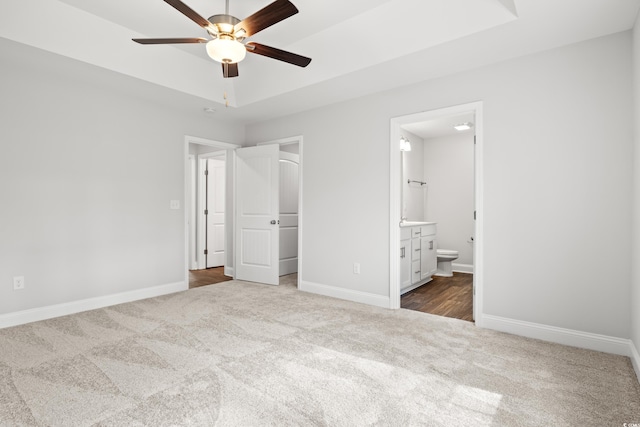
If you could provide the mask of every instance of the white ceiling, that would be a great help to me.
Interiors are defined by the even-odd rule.
[[[162,0],[3,0],[0,4],[0,37],[37,48],[34,52],[44,51],[109,70],[117,80],[128,75],[130,87],[146,93],[151,87],[180,106],[202,112],[203,107],[213,107],[217,118],[247,122],[259,121],[388,89],[587,39],[630,29],[640,8],[640,0],[293,0],[299,13],[253,36],[250,40],[314,58],[308,67],[302,68],[250,53],[239,65],[240,77],[223,80],[220,65],[206,57],[203,45],[143,46],[130,41],[134,37],[207,37],[205,31]],[[230,14],[242,19],[269,4],[271,0],[230,0]],[[182,0],[203,17],[224,12],[225,0]],[[225,108],[225,95],[231,107]]]
[[[405,130],[419,137],[424,140],[434,138],[449,136],[465,132],[473,132],[473,125],[471,129],[463,131],[456,131],[453,126],[464,123],[470,123],[474,125],[474,113],[472,112],[466,113],[449,115],[426,121],[405,124],[401,126],[401,129]]]

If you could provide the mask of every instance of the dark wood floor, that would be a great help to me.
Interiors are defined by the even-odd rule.
[[[432,281],[406,294],[401,297],[401,307],[404,308],[442,316],[456,318],[473,322],[473,303],[472,298],[473,274],[455,273],[453,277],[448,278],[434,276]],[[190,270],[189,275],[189,289],[231,280],[233,278],[225,276],[223,267],[216,267],[203,270]]]
[[[454,277],[440,277],[434,276],[432,281],[416,289],[405,294],[401,298],[401,307],[407,309],[419,311],[442,316],[456,318],[469,321],[473,321],[473,275],[464,273],[454,273]]]
[[[232,278],[224,275],[224,267],[217,267],[201,270],[190,270],[189,275],[189,289],[198,287],[222,282],[232,280]]]

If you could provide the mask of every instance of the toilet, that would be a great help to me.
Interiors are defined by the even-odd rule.
[[[452,261],[456,260],[459,256],[458,251],[454,250],[441,249],[437,249],[437,270],[434,276],[449,277],[453,277],[452,266]]]

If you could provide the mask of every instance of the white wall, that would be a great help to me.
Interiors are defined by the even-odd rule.
[[[109,83],[113,79],[104,79],[106,71],[71,60],[63,60],[51,54],[44,55],[33,48],[17,47],[15,56],[10,55],[12,44],[3,45],[0,109],[0,201],[0,314],[131,291],[184,281],[185,272],[184,187],[184,134],[238,143],[244,138],[244,129],[220,124],[207,117],[164,106],[128,92],[125,77],[120,77],[123,87]],[[13,291],[12,276],[25,275],[26,290]],[[170,210],[168,202],[173,199],[181,200],[182,210]]]
[[[425,188],[419,184],[415,183],[408,183],[407,180],[418,181],[423,181],[424,169],[423,140],[416,135],[405,130],[401,129],[401,135],[410,140],[412,149],[411,151],[403,152],[401,156],[402,168],[402,176],[401,180],[402,188],[402,200],[403,208],[401,217],[405,217],[410,221],[424,221],[425,217],[424,204]]]
[[[488,314],[605,335],[628,338],[630,333],[630,283],[632,150],[631,33],[625,32],[342,103],[247,127],[248,143],[302,134],[305,142],[302,268],[302,280],[359,293],[388,296],[389,256],[389,120],[394,117],[482,100],[484,117],[484,212],[485,236],[484,313]],[[361,275],[352,274],[352,262],[361,262]]]
[[[428,221],[437,222],[437,238],[438,248],[459,251],[459,257],[453,263],[473,266],[473,244],[469,242],[474,234],[474,222],[473,218],[474,204],[474,150],[473,131],[450,136],[425,139],[424,144],[424,180],[428,183],[425,192],[425,210]]]
[[[633,200],[634,204],[633,215],[633,233],[632,276],[631,317],[631,337],[636,349],[640,352],[640,14],[636,20],[636,24],[633,33],[633,79],[634,89],[633,91],[635,103],[634,108],[633,123],[635,124],[634,149],[634,189]],[[636,360],[636,371],[640,379],[640,360]]]

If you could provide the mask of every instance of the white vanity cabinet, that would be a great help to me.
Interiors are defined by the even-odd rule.
[[[412,223],[402,223],[400,231],[401,238],[400,247],[400,258],[401,256],[400,268],[401,272],[400,277],[401,295],[430,281],[432,275],[436,272],[437,260],[436,223],[414,222]]]
[[[400,229],[400,259],[401,257],[400,266],[400,280],[401,282],[400,287],[403,289],[411,286],[411,261],[412,257],[411,252],[411,228],[406,228],[404,227]]]
[[[437,252],[436,229],[435,223],[421,227],[421,273],[421,280],[430,280],[432,275],[437,271]]]

